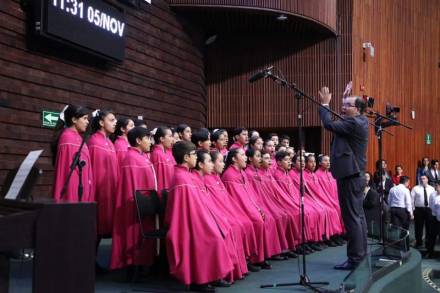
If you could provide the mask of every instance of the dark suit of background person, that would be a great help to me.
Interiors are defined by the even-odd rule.
[[[432,160],[431,163],[431,167],[427,172],[426,174],[428,178],[428,182],[431,186],[435,187],[436,184],[440,179],[439,162],[436,160]]]
[[[376,184],[376,189],[379,194],[380,195],[381,195],[383,187],[385,187],[384,190],[384,199],[387,204],[388,202],[388,197],[390,189],[394,186],[394,184],[391,179],[387,177],[385,180],[386,181],[378,182]]]
[[[363,114],[359,114],[360,107],[364,113],[366,105],[363,100],[349,97],[348,99],[352,100],[351,106],[344,106],[343,110],[346,114],[353,116],[346,116],[345,120],[332,121],[332,114],[326,109],[331,98],[328,88],[324,88],[320,91],[321,101],[322,105],[319,110],[320,117],[325,128],[333,133],[334,139],[331,146],[331,171],[337,182],[338,192],[342,215],[348,238],[347,251],[348,260],[343,264],[334,267],[338,269],[353,270],[366,255],[367,251],[367,229],[363,207],[364,192],[364,188],[366,184],[364,176],[366,161],[366,153],[368,141],[368,131],[369,129],[368,120]],[[357,111],[357,114],[347,114],[355,111]],[[349,107],[353,107],[350,110],[344,110]]]
[[[363,205],[364,210],[366,219],[368,234],[374,236],[380,235],[380,200],[378,192],[374,188],[373,186],[366,187],[364,192],[365,196],[364,198]]]

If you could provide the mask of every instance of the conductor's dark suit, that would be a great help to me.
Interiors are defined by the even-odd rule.
[[[347,117],[346,120],[339,120],[333,121],[331,118],[331,113],[325,109],[326,105],[320,108],[320,117],[325,128],[334,133],[334,139],[331,148],[331,171],[337,182],[339,199],[344,223],[347,233],[348,240],[347,251],[348,261],[354,264],[358,263],[363,259],[367,252],[367,229],[363,207],[363,193],[366,182],[364,177],[366,161],[366,153],[368,141],[368,120],[363,114],[355,117]]]

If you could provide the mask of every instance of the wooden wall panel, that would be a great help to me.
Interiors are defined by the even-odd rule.
[[[272,11],[299,16],[316,21],[325,26],[329,29],[335,32],[337,25],[337,20],[336,12],[337,0],[168,0],[171,7],[180,7],[184,6],[191,7],[222,7],[251,9]]]
[[[384,114],[386,102],[390,103],[401,108],[399,120],[410,125],[415,129],[411,130],[395,127],[389,129],[395,136],[384,135],[384,157],[388,162],[388,168],[394,168],[395,164],[402,164],[406,173],[414,180],[416,164],[423,156],[440,159],[440,129],[438,119],[440,107],[440,2],[435,0],[412,1],[408,0],[392,0],[388,1],[374,0],[354,1],[353,18],[353,74],[355,91],[359,94],[365,93],[376,98],[376,110]],[[373,133],[371,133],[369,148],[369,169],[373,171],[374,163],[378,156],[378,148]],[[371,42],[375,49],[375,56],[371,57],[367,49],[365,58],[362,46],[362,42]],[[431,133],[433,140],[431,145],[425,145],[425,133]],[[416,120],[411,120],[411,110],[416,110]],[[360,86],[365,86],[365,91],[360,91]]]
[[[249,77],[258,70],[272,64],[281,71],[289,81],[296,83],[298,87],[311,95],[316,95],[319,88],[325,85],[330,86],[335,98],[333,104],[334,109],[339,110],[340,106],[340,101],[337,97],[341,95],[345,84],[351,79],[351,17],[352,1],[338,1],[338,13],[340,17],[338,37],[334,37],[309,31],[287,34],[274,33],[270,34],[230,34],[227,38],[223,35],[220,40],[207,49],[206,60],[206,74],[208,90],[208,127],[223,127],[227,128],[241,126],[252,128],[277,129],[291,129],[297,126],[296,117],[296,104],[293,94],[288,90],[269,80],[261,80],[251,84],[248,81]],[[305,101],[304,106],[304,125],[308,127],[321,126],[317,108],[309,102]],[[331,136],[327,131],[323,131],[321,141],[316,141],[323,151],[328,152]]]
[[[206,92],[204,72],[203,55],[194,41],[193,37],[197,37],[198,31],[194,29],[190,35],[184,25],[169,8],[168,4],[162,0],[153,1],[152,5],[142,4],[140,9],[126,8],[127,33],[126,38],[126,60],[121,64],[112,64],[104,66],[90,57],[84,62],[78,62],[82,55],[67,57],[60,54],[50,54],[51,48],[38,52],[27,47],[26,22],[26,15],[22,10],[18,0],[0,0],[0,102],[0,184],[2,184],[9,169],[16,168],[30,150],[42,148],[45,150],[37,165],[45,171],[35,190],[35,196],[50,196],[53,173],[49,145],[53,130],[41,128],[41,113],[43,109],[61,110],[66,103],[81,104],[91,108],[111,108],[118,114],[133,116],[143,115],[151,128],[161,124],[174,125],[183,122],[196,126],[206,125]]]

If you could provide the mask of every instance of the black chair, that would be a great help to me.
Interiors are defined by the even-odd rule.
[[[165,213],[166,206],[168,194],[166,190],[162,190],[160,199],[156,190],[136,190],[134,194],[134,200],[139,223],[140,227],[140,233],[143,239],[143,240],[150,239],[165,239],[168,229],[163,227],[160,227],[159,223],[159,219],[162,219]],[[144,219],[148,217],[155,217],[156,222],[156,226],[154,230],[149,231],[145,231],[143,223]],[[164,270],[163,260],[164,256],[166,259],[166,254],[162,253],[159,255],[160,271]],[[132,280],[136,280],[138,275],[138,268],[136,267]],[[139,244],[142,246],[143,241]],[[168,270],[166,262],[166,270]]]

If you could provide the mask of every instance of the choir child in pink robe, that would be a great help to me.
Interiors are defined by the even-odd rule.
[[[97,203],[97,219],[98,241],[102,237],[111,237],[113,229],[113,217],[118,179],[119,168],[115,148],[109,137],[115,132],[116,120],[115,116],[111,111],[103,110],[97,110],[96,114],[92,121],[92,134],[88,142],[92,164],[93,175],[95,182],[95,200]]]
[[[244,171],[247,165],[247,159],[244,151],[241,147],[229,150],[226,162],[227,169],[222,176],[222,180],[225,186],[232,198],[246,214],[253,224],[258,247],[258,253],[251,260],[252,263],[260,265],[264,269],[271,269],[269,261],[263,261],[281,253],[281,247],[277,230],[277,226],[273,217],[266,211],[264,206],[260,201],[259,197],[255,192]]]
[[[273,138],[268,138],[264,140],[263,145],[263,150],[268,153],[269,153],[272,161],[271,170],[271,171],[275,171],[273,170],[276,169],[277,166],[275,158],[275,152],[276,146],[274,140],[273,141],[274,136],[271,137]],[[278,139],[278,136],[275,137]]]
[[[266,220],[274,221],[276,225],[276,238],[272,239],[273,243],[279,248],[279,253],[272,256],[272,259],[277,260],[282,260],[285,258],[278,255],[283,251],[287,250],[289,245],[288,246],[287,234],[291,234],[290,226],[288,222],[289,218],[287,214],[275,201],[272,195],[261,182],[261,174],[259,169],[262,161],[261,152],[248,149],[246,153],[248,160],[248,164],[244,174],[246,175],[254,194],[257,196],[259,204],[262,206],[265,212]]]
[[[122,117],[118,118],[114,135],[115,137],[114,144],[119,164],[122,162],[130,146],[127,136],[128,132],[134,127],[134,123],[132,119],[125,117]]]
[[[332,246],[336,246],[336,244],[330,240],[330,237],[337,234],[342,234],[343,230],[337,210],[333,208],[330,197],[322,188],[314,171],[316,167],[316,163],[314,155],[308,155],[305,162],[306,166],[304,172],[304,180],[306,184],[308,190],[314,199],[320,203],[324,207],[329,218],[329,231],[330,235],[326,235],[328,242],[325,242]]]
[[[149,131],[145,128],[139,126],[130,130],[127,135],[130,145],[126,155],[120,164],[120,177],[116,194],[113,231],[112,248],[110,268],[115,269],[123,268],[133,266],[143,266],[153,264],[155,253],[155,245],[153,240],[143,240],[141,236],[141,230],[134,201],[134,195],[136,190],[157,190],[157,182],[155,172],[153,166],[148,158],[145,154],[150,151],[151,144]],[[144,219],[143,224],[145,231],[150,231],[155,229],[155,219],[153,217]]]
[[[192,130],[191,127],[186,124],[179,124],[176,129],[177,132],[179,136],[180,140],[187,141],[191,141],[192,134]]]
[[[326,194],[330,198],[329,202],[338,213],[341,224],[342,229],[345,231],[339,202],[337,186],[336,179],[332,175],[330,171],[330,157],[326,155],[321,155],[323,156],[318,157],[319,164],[319,168],[314,172],[322,188]],[[339,244],[345,243],[341,237],[335,236],[333,240]]]
[[[79,174],[78,167],[75,168],[71,176],[64,194],[60,195],[70,170],[71,165],[76,153],[78,152],[89,123],[88,116],[88,110],[84,107],[72,105],[68,105],[65,109],[57,123],[57,127],[55,131],[54,140],[51,145],[54,160],[55,170],[54,169],[55,176],[54,181],[53,196],[56,201],[69,201],[76,202],[81,201],[86,202],[90,202],[94,200],[93,178],[91,161],[88,146],[84,145],[81,152],[80,158],[85,164],[82,170],[82,176],[81,180],[83,187],[83,194],[81,199],[78,198]]]
[[[314,240],[315,242],[319,242],[323,241],[325,237],[329,236],[330,232],[329,225],[329,218],[326,207],[321,204],[310,192],[311,191],[307,188],[307,184],[304,179],[304,204],[309,206],[316,211],[320,218],[319,225],[316,227],[318,235]],[[300,195],[300,168],[304,169],[303,170],[303,178],[305,171],[305,165],[304,156],[296,154],[291,161],[295,163],[289,174],[294,184],[295,191]],[[305,245],[306,250],[311,247]],[[315,250],[320,247],[316,247],[311,251]]]
[[[193,144],[195,144],[197,149],[201,149],[205,150],[209,152],[211,148],[211,145],[210,134],[209,130],[205,128],[202,128],[197,130],[193,133],[192,134],[191,140]]]
[[[157,128],[154,137],[155,144],[151,153],[151,160],[155,169],[157,177],[158,183],[158,190],[160,195],[162,190],[169,190],[171,186],[170,184],[174,174],[174,167],[176,163],[172,153],[173,141],[172,132],[170,128],[162,126]]]
[[[273,173],[273,177],[278,186],[290,199],[290,203],[286,203],[287,206],[292,206],[295,214],[299,213],[301,204],[299,190],[295,188],[294,184],[289,175],[289,172],[291,168],[291,158],[287,152],[276,152],[277,169]],[[317,211],[313,209],[312,204],[307,197],[304,199],[305,231],[304,240],[300,231],[298,235],[301,243],[321,241],[323,235],[319,233],[320,217]],[[322,232],[324,229],[325,220],[322,225]],[[301,223],[297,226],[301,229]]]
[[[263,149],[263,139],[260,137],[258,137],[254,136],[249,139],[249,147],[250,149],[262,151]]]
[[[209,283],[223,279],[231,273],[234,267],[229,255],[223,232],[215,221],[207,208],[194,175],[190,172],[196,165],[197,158],[194,144],[186,141],[180,141],[173,146],[172,152],[177,164],[169,193],[165,222],[169,228],[166,242],[170,273],[185,285],[191,285],[191,290],[213,290]]]
[[[272,166],[272,159],[269,153],[262,151],[262,157],[261,166],[258,171],[262,186],[272,200],[287,216],[288,225],[287,226],[286,237],[288,244],[285,255],[296,257],[292,252],[300,242],[300,217],[299,210],[295,204],[292,201],[291,197],[280,188],[273,176],[274,171],[276,170],[278,165],[274,169]]]
[[[211,138],[212,143],[214,148],[213,149],[217,150],[221,153],[223,157],[227,156],[228,149],[227,148],[228,138],[228,134],[226,130],[224,129],[217,129],[212,133]]]
[[[229,149],[238,148],[240,148],[244,150],[245,152],[248,142],[248,130],[245,128],[235,128],[233,131],[232,135],[233,135],[234,142],[230,147]]]
[[[212,218],[214,220],[221,231],[231,260],[235,268],[227,278],[228,281],[232,282],[238,279],[243,279],[245,274],[248,272],[243,244],[242,234],[238,227],[234,226],[235,219],[229,219],[222,207],[217,205],[207,187],[205,181],[208,175],[213,172],[214,165],[211,158],[209,151],[200,148],[197,152],[197,160],[195,169],[192,172],[196,180],[196,184],[199,186],[202,197],[201,199]],[[229,284],[224,280],[218,280],[216,285],[224,285]]]
[[[212,200],[223,212],[226,216],[234,230],[239,230],[243,243],[243,247],[246,259],[251,260],[258,252],[257,242],[252,222],[246,214],[235,201],[234,201],[221,180],[220,175],[223,173],[225,165],[224,158],[221,153],[216,150],[210,152],[214,167],[212,174],[205,175],[205,184],[208,190]],[[254,272],[260,269],[248,262],[248,269]]]

